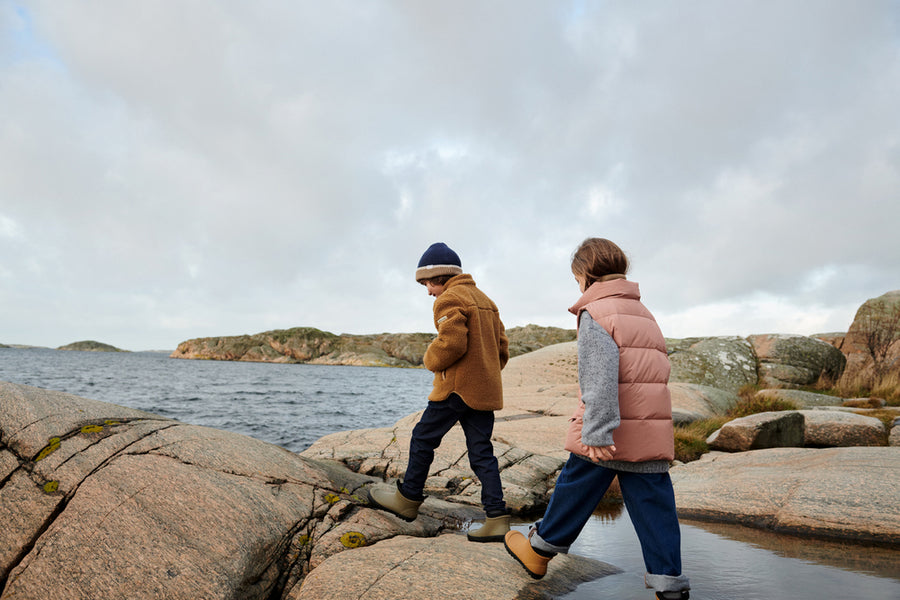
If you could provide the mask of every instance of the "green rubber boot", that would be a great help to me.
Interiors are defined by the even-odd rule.
[[[482,527],[474,530],[470,530],[467,535],[468,540],[474,542],[503,542],[505,534],[510,530],[510,515],[501,515],[503,516],[491,517],[486,518]]]
[[[417,517],[419,507],[423,501],[416,501],[406,498],[400,491],[398,487],[384,484],[380,484],[372,487],[368,492],[369,501],[377,508],[389,511],[404,520],[409,522],[414,521]]]

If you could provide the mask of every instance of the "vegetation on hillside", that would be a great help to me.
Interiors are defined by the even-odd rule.
[[[85,340],[72,343],[58,348],[58,350],[71,351],[111,352],[126,352],[111,345],[92,340]]]

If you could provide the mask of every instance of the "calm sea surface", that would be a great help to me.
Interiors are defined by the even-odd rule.
[[[432,377],[426,370],[177,360],[160,353],[102,353],[0,348],[0,380],[57,390],[151,412],[188,423],[235,431],[300,452],[324,434],[342,430],[390,426],[402,417],[424,408]],[[682,521],[684,571],[692,580],[692,598],[699,600],[819,600],[831,599],[900,600],[900,551],[806,540],[734,526]],[[592,518],[571,551],[616,565],[625,572],[585,584],[563,598],[570,600],[605,598],[620,600],[648,600],[653,594],[642,587],[643,565],[636,536],[624,509],[617,507]],[[526,530],[527,523],[515,527]]]

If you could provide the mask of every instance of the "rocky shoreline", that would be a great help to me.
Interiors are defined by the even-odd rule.
[[[409,415],[391,427],[342,432],[323,437],[300,455],[244,436],[191,425],[126,408],[26,386],[0,383],[0,520],[7,524],[0,532],[0,598],[34,598],[63,587],[71,598],[245,598],[320,599],[325,594],[366,599],[401,597],[437,598],[457,589],[456,598],[557,598],[579,583],[616,572],[616,566],[577,556],[560,557],[540,583],[528,578],[498,544],[469,544],[461,533],[482,515],[478,502],[479,487],[468,467],[463,435],[457,426],[437,451],[421,516],[412,524],[366,506],[365,487],[400,475],[405,465],[409,433],[419,414]],[[900,547],[900,488],[900,447],[781,448],[710,453],[702,459],[671,469],[680,513],[693,518],[727,521],[783,533]],[[577,399],[575,343],[553,345],[512,359],[504,372],[505,408],[498,413],[494,439],[507,500],[516,514],[526,517],[542,512],[565,457],[560,441]],[[478,581],[477,592],[467,595],[465,581]],[[415,576],[427,568],[429,578]]]
[[[391,598],[556,598],[583,582],[617,572],[617,566],[573,555],[555,558],[546,577],[536,583],[496,544],[470,544],[462,533],[481,516],[479,483],[470,472],[461,428],[452,429],[436,453],[419,518],[410,524],[367,505],[366,487],[400,476],[405,467],[410,433],[420,413],[411,414],[389,427],[339,432],[323,437],[300,455],[242,435],[187,424],[137,410],[37,388],[0,382],[0,523],[0,600],[45,597],[61,590],[74,599],[175,599],[319,600],[327,595],[371,600]],[[846,406],[843,398],[791,389],[835,372],[845,355],[834,344],[801,336],[769,335],[746,338],[700,338],[678,341],[671,346],[673,414],[679,423],[725,414],[748,383],[763,388],[757,395],[789,395],[800,409],[759,414],[729,422],[707,441],[717,451],[671,469],[680,516],[732,523],[807,538],[821,538],[900,549],[900,408]],[[506,500],[516,515],[528,519],[543,512],[566,456],[561,441],[578,399],[576,344],[565,341],[512,358],[503,373],[505,407],[497,415],[494,438]]]

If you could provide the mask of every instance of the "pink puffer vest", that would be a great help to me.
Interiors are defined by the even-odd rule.
[[[577,316],[585,309],[610,334],[619,348],[619,397],[620,425],[613,432],[615,448],[614,460],[630,462],[643,462],[651,460],[674,460],[674,438],[670,395],[667,385],[670,369],[664,338],[653,316],[640,301],[640,294],[638,284],[621,278],[594,283],[570,310]],[[580,441],[585,406],[581,403],[573,416],[565,447],[567,451],[586,456],[585,446]]]

